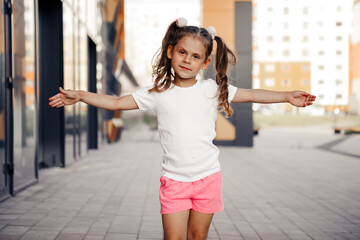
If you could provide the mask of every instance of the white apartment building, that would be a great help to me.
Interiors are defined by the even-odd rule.
[[[311,93],[317,95],[317,104],[324,106],[341,105],[347,105],[349,98],[349,36],[351,28],[352,14],[352,0],[301,0],[255,0],[254,16],[256,19],[253,23],[253,42],[256,47],[253,57],[254,63],[265,62],[309,62],[311,74]],[[254,66],[254,74],[256,79],[257,67]]]

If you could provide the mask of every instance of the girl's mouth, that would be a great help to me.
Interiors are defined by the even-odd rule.
[[[189,71],[190,69],[183,66],[180,66],[182,69],[187,70]]]

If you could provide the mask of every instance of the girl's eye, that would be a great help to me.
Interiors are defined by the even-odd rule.
[[[200,59],[200,56],[195,55],[194,58],[199,59]]]
[[[184,51],[180,50],[179,52],[180,54],[184,54]]]

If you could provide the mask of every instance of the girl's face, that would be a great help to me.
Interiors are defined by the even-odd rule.
[[[205,70],[211,62],[211,58],[205,59],[206,55],[206,49],[203,42],[199,38],[191,36],[185,36],[176,43],[175,47],[169,45],[167,52],[167,56],[171,61],[172,67],[175,72],[175,80],[195,80],[196,76],[201,69]]]

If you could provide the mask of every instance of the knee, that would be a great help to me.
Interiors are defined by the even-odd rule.
[[[207,238],[207,232],[205,231],[203,231],[199,229],[195,230],[193,230],[188,232],[188,240],[206,240]]]

